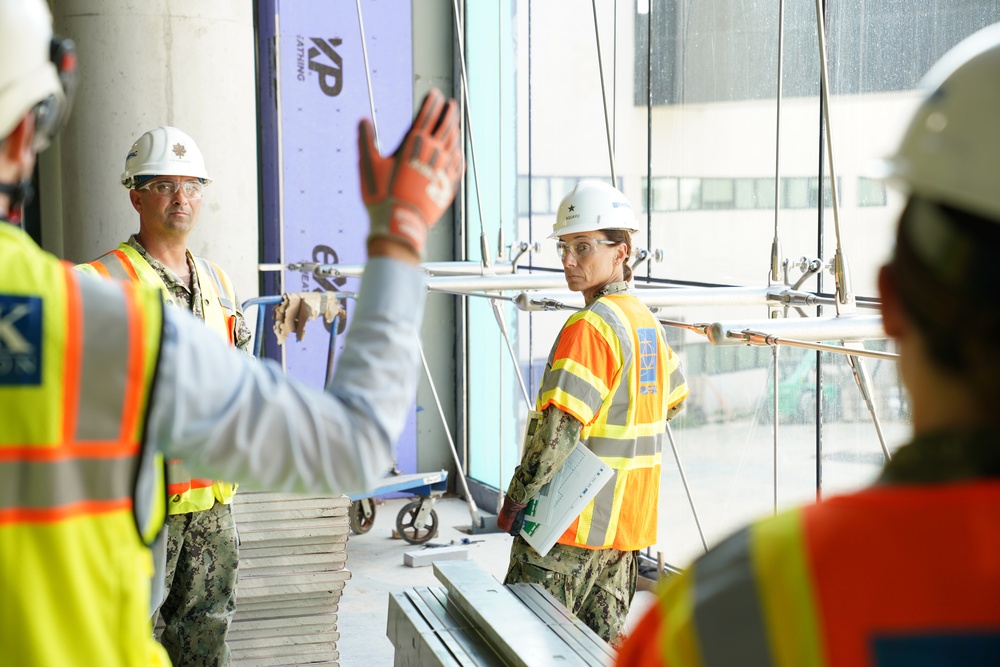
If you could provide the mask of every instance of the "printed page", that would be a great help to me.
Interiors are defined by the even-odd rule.
[[[552,479],[532,501],[536,501],[530,517],[526,508],[525,522],[520,534],[541,556],[545,556],[562,534],[592,499],[614,475],[613,470],[582,444],[578,442],[569,458]]]

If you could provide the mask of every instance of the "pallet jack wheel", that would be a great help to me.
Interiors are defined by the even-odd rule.
[[[435,510],[431,509],[422,524],[418,526],[418,519],[426,499],[412,500],[402,508],[397,516],[396,525],[397,533],[406,541],[412,544],[422,544],[428,541],[437,534],[438,518]]]
[[[352,502],[349,513],[350,528],[356,534],[363,534],[370,531],[374,523],[376,512],[375,501],[371,498],[365,498]]]

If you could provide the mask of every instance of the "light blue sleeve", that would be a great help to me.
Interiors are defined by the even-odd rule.
[[[426,291],[423,271],[392,259],[374,258],[367,264],[357,305],[331,386],[323,391],[286,377],[278,364],[265,360],[260,363],[228,347],[201,323],[178,309],[165,309],[161,355],[147,426],[147,437],[170,458],[180,458],[198,476],[239,482],[244,489],[349,493],[368,490],[393,467],[395,445],[415,396],[419,368],[418,335]]]

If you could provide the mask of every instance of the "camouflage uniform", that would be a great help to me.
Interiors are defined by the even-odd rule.
[[[169,654],[174,667],[193,666],[229,666],[231,662],[230,652],[225,640],[235,609],[238,574],[239,540],[231,506],[216,502],[212,509],[184,514],[169,515],[167,519],[167,557],[165,573],[166,597],[157,612],[164,625],[160,641]],[[149,255],[133,235],[127,242],[154,270],[166,286],[177,306],[186,308],[196,317],[203,319],[202,294],[192,256],[187,252],[187,263],[192,276],[191,289],[163,264]],[[252,333],[244,318],[238,317],[235,346],[248,353]]]
[[[165,625],[159,640],[170,656],[173,666],[230,666],[231,660],[230,651],[225,641],[232,618],[235,612],[238,575],[239,541],[231,506],[216,502],[212,509],[169,516],[165,582],[168,593],[158,612]]]
[[[606,641],[613,642],[623,628],[635,590],[638,570],[638,552],[613,549],[587,549],[556,543],[544,558],[518,535],[512,544],[509,568],[503,583],[539,583]],[[516,469],[507,490],[507,496],[515,502],[525,503],[539,492],[566,460],[579,440],[582,425],[575,417],[550,405],[543,412],[535,432],[526,442],[520,465]],[[627,282],[611,283],[597,292],[592,299],[627,289]]]
[[[1000,440],[1000,429],[986,427],[981,429],[953,430],[916,437],[912,442],[898,449],[884,468],[876,482],[877,485],[907,484],[931,484],[1000,478],[1000,449],[996,445]]]

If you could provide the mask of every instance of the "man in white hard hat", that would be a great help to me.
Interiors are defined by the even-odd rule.
[[[1000,327],[1000,296],[995,273],[1000,245],[1000,123],[1000,27],[999,23],[972,36],[950,51],[924,79],[925,96],[895,157],[887,162],[888,176],[909,194],[900,220],[894,254],[879,276],[884,328],[899,343],[901,375],[912,400],[913,441],[900,448],[872,488],[781,514],[743,529],[700,558],[682,575],[668,580],[656,603],[620,649],[617,664],[630,667],[758,665],[853,667],[909,665],[963,667],[996,665],[1000,659],[1000,350],[995,336]]]
[[[161,459],[180,458],[198,475],[239,481],[252,488],[304,492],[341,493],[367,490],[391,468],[396,438],[405,424],[405,405],[413,400],[419,365],[417,341],[426,281],[418,266],[427,232],[452,201],[464,168],[456,106],[435,90],[428,95],[396,154],[385,158],[376,152],[371,124],[364,120],[359,128],[361,190],[370,217],[369,257],[354,318],[334,377],[326,392],[289,380],[274,363],[255,361],[231,348],[183,309],[164,307],[159,290],[85,276],[43,251],[14,223],[14,211],[25,198],[37,154],[58,130],[69,108],[75,71],[71,45],[52,36],[52,18],[44,0],[0,0],[0,652],[3,664],[102,667],[167,664],[162,647],[152,639],[148,602],[152,560],[149,546],[165,523],[166,501]]]
[[[139,230],[115,249],[78,268],[87,272],[142,284],[161,291],[167,303],[191,312],[224,340],[250,354],[251,333],[243,317],[239,299],[229,276],[215,263],[191,253],[187,243],[199,220],[205,187],[211,182],[203,155],[192,138],[176,127],[160,126],[146,132],[133,143],[126,156],[121,181],[139,218]],[[159,615],[165,625],[160,638],[175,667],[190,665],[228,665],[232,663],[226,638],[235,610],[239,554],[237,530],[231,507],[236,486],[230,482],[193,477],[180,460],[168,460],[168,525],[164,572],[154,588],[154,598],[163,587]]]
[[[497,520],[498,527],[515,535],[505,583],[538,583],[608,642],[615,642],[625,622],[637,582],[639,550],[656,543],[661,451],[667,421],[678,413],[688,393],[678,358],[665,340],[658,321],[630,290],[632,242],[636,220],[625,195],[607,183],[584,179],[560,203],[553,233],[570,290],[582,292],[587,305],[568,319],[552,347],[541,383],[520,463],[515,470]],[[595,454],[614,475],[545,555],[538,552],[521,536],[518,516],[568,460],[578,442]]]

